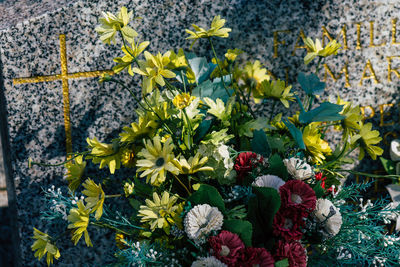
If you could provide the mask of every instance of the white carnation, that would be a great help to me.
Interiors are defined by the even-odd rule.
[[[330,200],[326,199],[318,199],[317,201],[316,208],[314,212],[314,216],[316,217],[319,222],[323,223],[323,227],[324,229],[329,235],[334,236],[339,233],[342,223],[342,217],[340,212],[338,208],[336,208]]]
[[[201,205],[197,205],[190,210],[187,214],[184,221],[185,231],[189,238],[195,241],[196,243],[201,244],[205,243],[207,235],[211,233],[211,231],[216,231],[221,229],[223,224],[223,216],[221,212],[216,207],[212,207],[206,203]]]
[[[390,156],[392,161],[400,161],[400,140],[398,139],[394,139],[396,140],[391,141],[390,148]]]
[[[191,267],[227,267],[227,265],[223,263],[213,256],[209,256],[211,257],[201,257],[197,260],[192,263]]]
[[[298,180],[303,180],[309,178],[313,175],[313,171],[310,165],[304,161],[298,158],[292,158],[288,159],[284,159],[283,161],[287,169],[288,173]]]
[[[268,187],[276,189],[278,191],[281,186],[285,184],[285,183],[280,177],[273,175],[264,175],[256,178],[252,185],[258,187]]]

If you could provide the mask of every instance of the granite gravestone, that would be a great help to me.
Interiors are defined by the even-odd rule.
[[[52,185],[66,189],[62,168],[27,168],[28,158],[55,163],[64,160],[67,150],[84,150],[86,137],[95,136],[104,141],[108,141],[117,135],[121,126],[129,124],[133,119],[134,102],[126,91],[111,85],[99,85],[96,76],[112,68],[112,58],[120,54],[119,46],[105,46],[99,41],[94,28],[102,11],[118,12],[120,6],[124,5],[144,19],[133,23],[142,40],[151,40],[149,51],[154,52],[181,48],[188,49],[190,44],[185,38],[184,28],[189,28],[191,23],[207,27],[211,19],[218,14],[227,19],[227,26],[233,29],[230,38],[216,41],[217,51],[221,55],[229,48],[240,48],[246,52],[242,59],[258,59],[277,77],[284,79],[298,87],[295,81],[298,72],[305,69],[302,63],[305,51],[301,36],[322,37],[325,42],[337,36],[343,48],[338,57],[330,59],[323,65],[321,77],[326,76],[328,89],[323,97],[335,98],[339,92],[342,98],[364,106],[364,113],[388,139],[398,134],[397,95],[400,67],[400,24],[397,20],[400,10],[393,1],[312,1],[251,1],[245,0],[189,1],[115,1],[111,3],[95,0],[82,0],[50,13],[23,22],[0,33],[1,60],[4,80],[3,99],[7,112],[2,112],[3,124],[8,121],[8,132],[3,130],[6,170],[10,187],[15,182],[15,197],[11,195],[11,202],[16,201],[18,221],[17,230],[20,241],[14,240],[20,248],[20,264],[31,266],[36,264],[30,249],[33,226],[45,231],[49,228],[39,218],[43,203],[41,199],[42,188],[48,188]],[[60,246],[61,252],[60,266],[98,265],[107,261],[109,246],[114,246],[110,234],[89,229],[95,247],[86,249],[81,242],[75,249],[70,242]],[[195,53],[202,54],[208,50],[207,43],[201,41],[193,47]],[[136,81],[130,84],[134,90],[141,90]]]

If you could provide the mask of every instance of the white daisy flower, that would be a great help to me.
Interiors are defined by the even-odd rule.
[[[306,162],[298,158],[292,158],[283,160],[284,163],[287,168],[288,173],[298,180],[303,180],[309,178],[314,174],[312,169],[310,165]]]
[[[276,189],[279,193],[279,188],[286,183],[279,177],[274,175],[264,175],[256,178],[252,185],[258,187],[268,187]]]
[[[342,223],[342,217],[340,212],[338,208],[336,208],[330,200],[326,199],[318,199],[317,202],[315,212],[314,210],[314,215],[320,223],[322,223],[324,229],[329,235],[334,236],[339,233]]]
[[[216,207],[212,207],[206,203],[201,205],[197,205],[190,210],[187,214],[184,221],[185,231],[189,238],[195,241],[196,243],[201,244],[205,243],[207,235],[211,233],[211,231],[216,231],[221,229],[223,224],[223,216],[221,212]]]
[[[211,257],[201,257],[197,260],[192,263],[191,267],[227,267],[227,265],[219,260],[213,256],[209,256]]]

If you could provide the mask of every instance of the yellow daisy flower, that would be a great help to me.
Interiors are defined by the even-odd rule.
[[[206,30],[192,23],[192,27],[196,30],[194,32],[190,30],[186,29],[186,33],[192,35],[186,38],[187,39],[193,40],[191,47],[192,47],[195,42],[200,38],[207,38],[215,36],[216,37],[226,38],[229,37],[229,32],[231,32],[231,28],[222,28],[224,25],[226,21],[225,19],[221,19],[219,15],[215,16],[211,24],[211,28],[208,30]]]
[[[188,63],[187,62],[186,57],[182,48],[181,47],[178,51],[178,54],[177,54],[173,51],[171,51],[170,56],[170,62],[168,66],[169,68],[174,69],[184,67],[188,67]]]
[[[379,143],[382,139],[383,138],[379,136],[379,131],[375,130],[372,130],[372,123],[367,123],[361,127],[359,134],[353,136],[350,141],[352,144],[359,143],[360,147],[360,149],[359,160],[363,159],[365,155],[365,151],[366,152],[370,155],[373,160],[375,160],[377,156],[379,156],[383,154],[383,149],[375,145]]]
[[[260,61],[256,60],[254,63],[248,62],[246,64],[242,72],[243,77],[242,77],[247,86],[251,88],[255,88],[255,90],[258,90],[261,85],[262,81],[269,81],[271,76],[267,75],[267,70],[266,68],[262,68]]]
[[[146,51],[144,53],[146,61],[139,61],[139,68],[132,68],[133,72],[144,76],[143,81],[142,87],[143,91],[142,92],[144,96],[151,92],[157,83],[160,86],[165,86],[165,82],[164,78],[172,78],[176,77],[176,74],[166,68],[170,61],[170,56],[171,52],[169,51],[162,55],[159,53],[155,56]]]
[[[138,154],[139,156],[144,158],[137,161],[136,167],[139,167],[138,171],[143,172],[139,177],[143,177],[147,176],[146,181],[148,183],[150,182],[153,186],[158,186],[165,181],[167,171],[177,175],[180,171],[173,165],[172,161],[175,157],[173,153],[174,146],[173,146],[171,138],[168,138],[166,142],[162,144],[159,136],[155,136],[152,143],[150,140],[144,141],[145,147]]]
[[[46,261],[48,266],[49,266],[54,263],[53,262],[54,257],[56,260],[60,257],[60,253],[58,248],[52,243],[51,238],[48,234],[42,232],[35,228],[33,228],[34,230],[34,236],[31,238],[35,240],[31,247],[32,251],[36,251],[35,252],[34,256],[41,260],[41,259],[47,252]]]
[[[343,136],[344,140],[347,140],[349,136],[350,137],[351,137],[361,129],[362,122],[363,116],[362,116],[360,107],[358,106],[353,107],[351,102],[349,102],[343,101],[338,95],[337,104],[340,105],[344,105],[343,110],[339,113],[345,117],[341,122],[339,126],[335,126],[335,129],[339,130],[343,129]]]
[[[90,209],[91,209],[91,213],[95,212],[95,216],[96,220],[99,220],[102,215],[103,211],[103,206],[105,198],[105,194],[103,190],[102,189],[101,184],[97,185],[93,180],[89,179],[88,179],[83,183],[83,187],[86,189],[81,192],[86,196],[85,200],[87,205],[85,206]]]
[[[226,54],[225,52],[225,57],[228,61],[232,62],[236,60],[237,56],[238,56],[243,53],[243,51],[239,49],[235,48],[236,49],[228,49]]]
[[[178,108],[179,109],[183,109],[190,105],[190,103],[197,97],[191,95],[187,93],[182,93],[175,96],[172,102],[173,102],[174,106]]]
[[[114,150],[114,148],[112,144],[107,144],[99,142],[95,136],[93,139],[87,138],[87,142],[91,151],[90,156],[86,157],[92,159],[93,163],[97,164],[100,163],[99,169],[106,167],[104,166],[108,166],[111,174],[114,174],[116,169],[119,169],[121,164],[120,158],[120,154],[119,152]]]
[[[312,158],[313,162],[317,164],[321,164],[325,158],[325,155],[329,155],[333,152],[332,151],[329,145],[326,141],[321,138],[321,134],[316,126],[320,124],[317,123],[312,123],[308,125],[304,128],[303,135],[303,140],[306,147],[307,152],[309,153]]]
[[[136,31],[129,27],[128,24],[133,13],[133,11],[128,12],[126,7],[122,7],[118,15],[117,16],[109,12],[102,12],[104,18],[99,19],[101,25],[95,28],[96,32],[100,35],[100,39],[105,43],[110,44],[111,40],[115,44],[115,36],[117,31],[121,31],[124,38],[130,43],[132,42],[134,38],[138,35]]]
[[[72,208],[67,218],[70,223],[68,226],[68,229],[73,229],[72,238],[73,243],[74,241],[74,245],[76,245],[82,236],[82,234],[84,234],[85,240],[85,242],[88,247],[93,245],[91,242],[87,229],[87,228],[89,224],[89,219],[90,209],[86,207],[85,206],[82,200],[80,200],[77,204],[77,208]]]
[[[322,47],[321,41],[318,39],[316,39],[315,43],[312,39],[307,37],[306,39],[303,39],[304,43],[306,46],[308,50],[308,52],[304,59],[304,61],[306,65],[310,63],[314,58],[318,56],[325,57],[332,55],[336,55],[341,45],[336,42],[336,40],[333,40],[328,43],[325,47]]]
[[[126,54],[122,57],[120,57],[114,58],[114,62],[118,63],[117,65],[113,67],[113,69],[114,73],[118,73],[128,67],[128,72],[132,77],[134,74],[132,70],[132,64],[135,58],[137,58],[146,48],[146,47],[151,43],[147,41],[140,43],[135,43],[135,41],[134,40],[131,44],[132,48],[128,46],[122,46],[121,50]]]
[[[169,192],[162,192],[161,198],[155,191],[153,194],[153,200],[145,199],[146,205],[141,205],[139,211],[138,216],[142,217],[140,222],[147,223],[153,232],[156,228],[162,228],[168,235],[170,230],[171,225],[177,224],[178,226],[181,222],[179,215],[181,211],[180,209],[180,205],[174,205],[178,199],[178,197],[174,195],[170,197]]]
[[[213,171],[213,167],[204,166],[207,162],[208,161],[208,157],[201,157],[200,153],[196,153],[195,157],[190,157],[188,161],[182,156],[180,156],[179,160],[175,159],[173,160],[173,164],[178,168],[180,173],[185,174],[193,174],[197,172],[204,171]]]
[[[289,108],[289,101],[294,101],[294,94],[290,92],[292,86],[286,86],[284,81],[279,80],[270,82],[266,80],[261,83],[261,85],[258,90],[255,90],[253,95],[256,99],[255,100],[259,98],[271,98],[275,100],[279,101],[287,108]]]
[[[86,165],[86,161],[83,161],[83,156],[78,156],[72,160],[66,163],[65,166],[67,170],[67,175],[66,173],[65,177],[68,182],[68,185],[69,189],[73,192],[78,188],[81,182],[81,179],[83,175]]]
[[[149,113],[147,113],[143,116],[139,116],[137,122],[133,122],[130,127],[126,126],[127,127],[123,127],[124,132],[120,133],[121,141],[124,142],[132,142],[136,140],[140,139],[146,136],[150,136],[154,133],[156,128],[157,128],[158,124]]]
[[[121,155],[121,163],[126,167],[131,168],[135,167],[136,160],[135,155],[136,153],[133,146],[129,147],[128,147],[122,150]]]

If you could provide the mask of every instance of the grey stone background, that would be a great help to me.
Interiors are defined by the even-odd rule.
[[[15,191],[10,197],[10,204],[16,205],[17,213],[10,216],[13,220],[18,215],[18,236],[21,242],[18,262],[29,267],[37,265],[30,250],[32,226],[51,233],[52,228],[38,219],[43,203],[41,199],[42,189],[54,185],[64,188],[63,169],[26,168],[28,156],[38,161],[59,162],[65,157],[61,82],[20,85],[15,86],[11,83],[13,78],[60,73],[58,34],[66,33],[69,72],[109,69],[113,66],[112,58],[118,54],[119,47],[105,46],[99,41],[94,29],[101,11],[116,12],[123,4],[145,19],[133,23],[143,40],[151,40],[150,52],[164,52],[172,48],[189,48],[190,42],[185,40],[184,28],[189,28],[191,23],[207,27],[212,17],[219,14],[227,20],[227,26],[233,29],[230,38],[216,41],[217,52],[221,55],[229,48],[242,48],[246,53],[241,59],[258,59],[278,77],[285,79],[285,68],[289,68],[289,81],[298,89],[295,79],[298,71],[307,69],[302,64],[305,51],[301,49],[291,56],[300,28],[309,36],[321,38],[321,27],[326,26],[336,37],[344,23],[348,26],[348,37],[349,49],[341,52],[338,57],[327,61],[333,72],[338,73],[344,62],[349,61],[349,70],[352,83],[350,88],[344,88],[344,79],[334,82],[328,78],[328,91],[321,97],[334,99],[339,91],[342,98],[364,105],[374,105],[398,102],[398,91],[399,79],[394,76],[392,83],[388,83],[385,76],[386,67],[386,56],[400,55],[400,46],[390,45],[391,31],[390,19],[400,17],[400,9],[395,1],[318,0],[288,1],[227,0],[139,1],[106,1],[94,0],[68,1],[55,0],[41,1],[0,1],[0,56],[3,65],[4,91],[7,113],[2,116],[8,120],[10,144],[8,152],[9,168],[6,172],[15,184]],[[84,150],[86,136],[97,136],[100,140],[107,141],[116,136],[121,126],[129,124],[133,119],[132,114],[135,104],[121,88],[108,85],[100,85],[94,79],[70,80],[71,115],[74,150]],[[99,266],[107,260],[104,253],[113,243],[113,236],[106,232],[89,231],[96,248],[88,249],[81,244],[75,248],[68,242],[61,244],[61,256],[59,266],[84,266],[84,262]],[[366,79],[362,85],[357,85],[367,59],[370,59],[381,82],[377,85]],[[369,48],[369,24],[371,20],[375,21],[375,42],[388,41],[385,47]],[[278,30],[290,30],[291,34],[279,34],[279,39],[287,43],[278,47],[279,57],[273,58],[274,32]],[[201,41],[194,46],[194,52],[211,57],[207,44]],[[361,35],[362,50],[356,50],[356,22],[362,22]],[[393,126],[381,128],[382,133],[394,130],[398,132],[398,122]],[[398,111],[393,108],[391,119],[398,121]],[[141,90],[135,79],[130,85],[135,90]],[[379,114],[372,121],[377,126],[379,122]],[[371,169],[382,168],[376,161]]]

